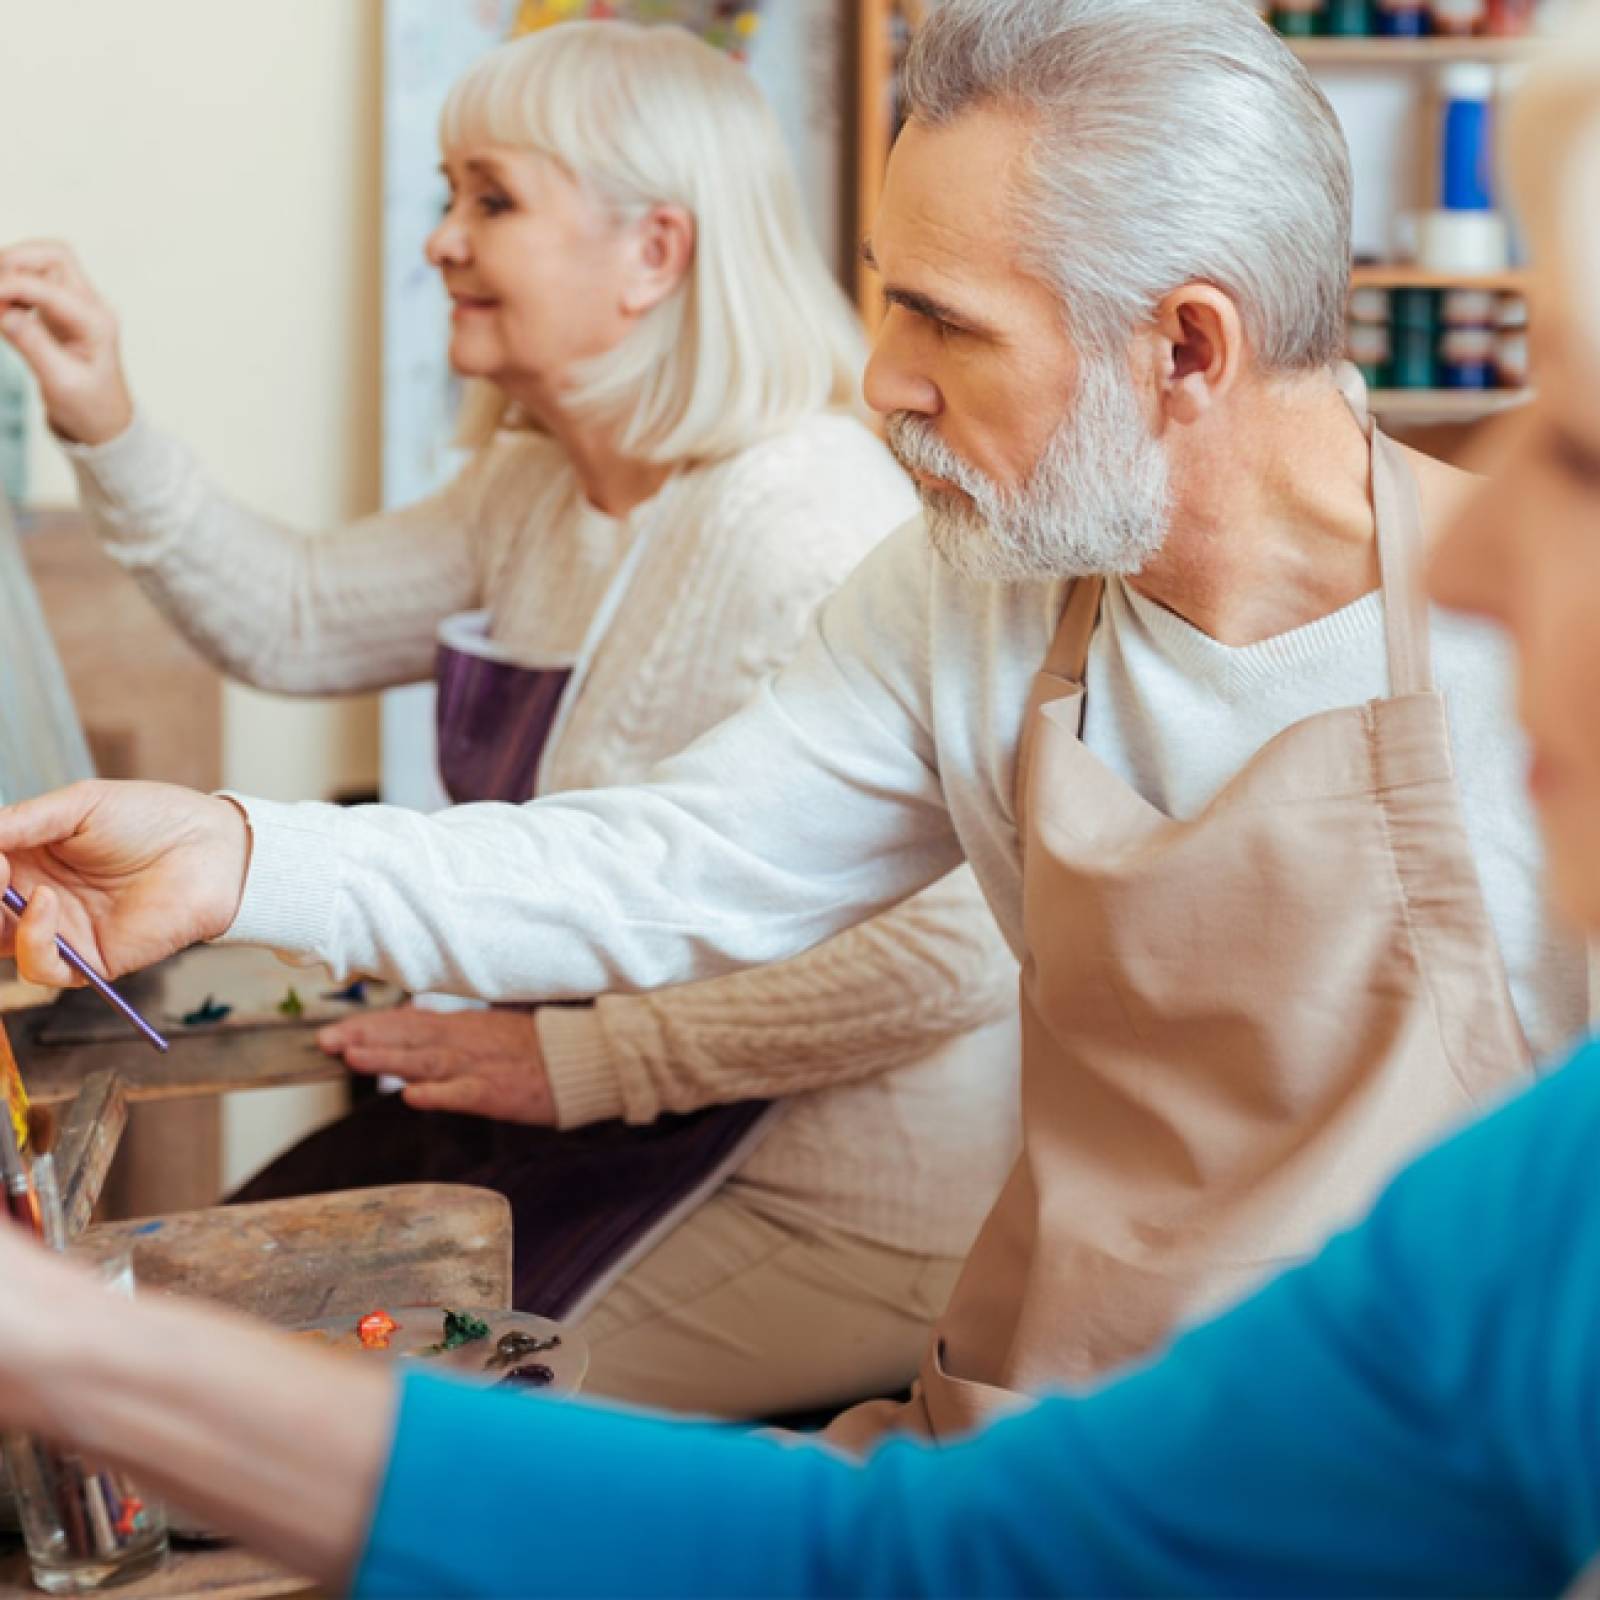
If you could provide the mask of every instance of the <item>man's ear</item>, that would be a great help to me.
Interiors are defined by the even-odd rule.
[[[696,242],[696,225],[692,214],[680,205],[658,204],[633,226],[633,257],[623,292],[622,309],[629,317],[642,317],[670,297],[685,278],[693,261]]]
[[[1212,285],[1192,282],[1168,295],[1158,307],[1155,322],[1156,358],[1160,405],[1164,417],[1179,425],[1192,425],[1202,420],[1233,389],[1243,368],[1245,350],[1242,319],[1232,298]]]

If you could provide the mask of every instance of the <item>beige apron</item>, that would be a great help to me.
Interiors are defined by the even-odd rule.
[[[1360,1214],[1384,1181],[1421,1145],[1530,1072],[1530,1057],[1480,890],[1453,776],[1445,708],[1433,686],[1420,573],[1423,534],[1414,483],[1397,445],[1375,433],[1372,474],[1393,697],[1312,716],[1272,739],[1198,816],[1178,822],[1148,803],[1082,745],[1083,672],[1104,586],[1076,583],[1030,701],[1017,774],[1024,856],[1023,1151],[972,1250],[908,1406],[864,1406],[838,1420],[829,1438],[858,1449],[892,1427],[951,1438],[1040,1389],[1092,1378],[1152,1349],[1177,1326],[1226,1304]]]

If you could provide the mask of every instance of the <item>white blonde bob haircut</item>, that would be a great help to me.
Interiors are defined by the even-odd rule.
[[[493,143],[550,157],[621,222],[643,218],[655,204],[681,205],[695,220],[694,257],[682,283],[613,351],[584,365],[570,399],[576,414],[616,429],[617,447],[635,458],[666,465],[728,456],[818,410],[859,411],[865,344],[859,321],[827,267],[808,227],[795,178],[775,117],[747,70],[680,28],[574,21],[501,45],[456,83],[440,116],[440,144],[447,156],[471,144]],[[501,428],[529,424],[496,385],[472,384],[463,408],[459,443],[481,447]]]

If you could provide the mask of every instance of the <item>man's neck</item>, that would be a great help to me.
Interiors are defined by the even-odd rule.
[[[1370,488],[1370,447],[1354,415],[1331,380],[1266,386],[1230,417],[1214,421],[1215,440],[1188,439],[1188,459],[1174,462],[1174,520],[1163,550],[1131,585],[1224,645],[1243,646],[1282,634],[1339,610],[1377,587],[1380,580]]]

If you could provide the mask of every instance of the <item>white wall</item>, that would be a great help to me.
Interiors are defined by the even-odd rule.
[[[301,526],[366,512],[378,502],[379,0],[0,0],[0,241],[41,235],[69,238],[122,316],[127,364],[141,405],[188,442],[232,493]],[[372,707],[290,704],[229,688],[225,707],[224,782],[251,792],[295,798],[373,783],[378,765]],[[245,1168],[293,1129],[303,1110],[254,1094],[229,1107],[229,1168]],[[71,477],[38,428],[30,473],[38,503],[70,500]]]

